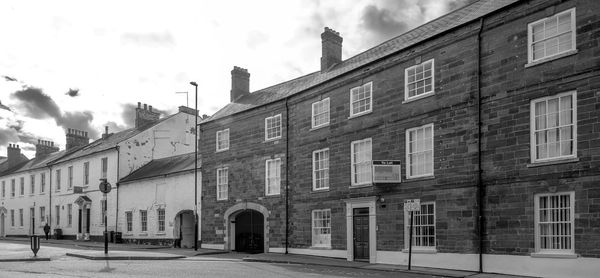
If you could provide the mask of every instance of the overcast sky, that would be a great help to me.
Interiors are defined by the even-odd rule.
[[[132,127],[136,102],[146,103],[167,114],[176,113],[178,105],[186,105],[186,95],[174,93],[189,91],[189,105],[193,108],[194,94],[190,81],[199,83],[198,106],[201,114],[212,114],[228,103],[231,83],[230,71],[235,66],[247,68],[251,74],[249,87],[253,91],[319,70],[321,51],[320,35],[325,25],[339,32],[343,38],[343,60],[351,57],[465,4],[471,0],[354,0],[192,1],[58,1],[3,1],[0,15],[3,37],[0,46],[0,156],[6,156],[6,145],[17,142],[29,158],[33,158],[37,139],[52,140],[64,150],[66,127],[88,131],[92,139],[97,139],[107,124],[113,132]]]

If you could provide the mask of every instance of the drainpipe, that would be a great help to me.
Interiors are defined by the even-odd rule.
[[[48,186],[49,198],[48,216],[48,220],[47,218],[46,221],[51,228],[52,226],[52,179],[52,167],[50,166],[48,166],[49,172],[49,188]],[[52,229],[50,229],[49,235],[52,235]]]
[[[478,224],[479,252],[479,273],[483,272],[483,268],[484,226],[484,207],[483,203],[485,194],[484,190],[484,186],[482,183],[482,141],[482,130],[481,107],[481,39],[481,35],[483,27],[483,16],[480,19],[480,24],[477,36],[477,111],[478,145],[478,189],[477,187],[478,195]]]
[[[116,206],[115,225],[115,235],[117,231],[118,233],[118,229],[119,201],[119,187],[120,173],[119,169],[120,165],[120,148],[117,144],[116,148],[117,152],[117,170],[116,172],[117,174],[115,186],[116,194]],[[114,239],[116,244],[116,234]]]
[[[288,254],[289,222],[289,176],[288,174],[289,164],[289,116],[288,97],[285,101],[286,115],[286,152],[285,157],[286,161],[285,174],[286,181],[285,196],[285,208],[286,212],[285,225],[285,254]]]

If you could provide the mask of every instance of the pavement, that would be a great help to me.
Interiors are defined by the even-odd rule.
[[[68,256],[92,260],[172,260],[192,257],[196,260],[223,260],[280,264],[312,265],[392,272],[423,274],[435,276],[459,278],[525,278],[525,276],[514,276],[498,274],[423,267],[413,267],[409,271],[405,265],[374,264],[363,262],[348,261],[344,259],[302,255],[272,253],[250,254],[208,249],[200,249],[196,251],[192,249],[174,248],[167,246],[161,246],[126,244],[109,244],[109,253],[104,255],[104,242],[85,242],[70,240],[41,240],[41,246],[39,257],[33,257],[33,253],[22,248],[18,250],[3,250],[0,255],[0,262],[15,261],[35,261],[42,260],[49,261],[50,257],[44,257],[44,249],[59,249],[59,246],[69,248]],[[4,242],[9,243],[29,244],[29,238],[10,238],[8,239],[0,239],[0,243]]]

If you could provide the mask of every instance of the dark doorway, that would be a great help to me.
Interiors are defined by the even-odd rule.
[[[88,207],[86,210],[86,217],[87,221],[86,222],[86,226],[85,233],[90,233],[90,225],[91,221],[90,214],[90,210]]]
[[[353,211],[353,224],[354,260],[369,260],[369,208],[355,208]]]
[[[258,253],[264,252],[264,220],[263,216],[260,212],[252,210],[246,210],[239,213],[235,218],[235,250],[239,252]]]
[[[78,212],[78,233],[82,233],[82,209],[79,209]]]

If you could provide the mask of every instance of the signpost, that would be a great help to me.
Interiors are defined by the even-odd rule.
[[[410,221],[409,242],[409,253],[408,270],[411,270],[412,244],[413,246],[413,215],[414,211],[420,211],[420,199],[406,199],[404,203],[404,211],[409,212],[410,212]]]
[[[40,239],[38,236],[34,235],[32,235],[30,239],[31,250],[33,251],[35,258],[37,255],[38,250],[39,252],[40,246]]]
[[[104,240],[105,244],[104,245],[104,253],[108,255],[108,244],[107,217],[107,208],[108,204],[107,199],[107,192],[108,194],[111,190],[111,186],[107,181],[107,179],[103,178],[104,179],[100,179],[99,189],[103,194],[104,192],[104,200],[105,204],[103,214],[104,212],[104,227],[105,225]]]

